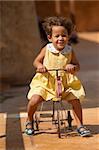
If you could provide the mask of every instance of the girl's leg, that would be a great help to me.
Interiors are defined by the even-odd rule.
[[[37,95],[33,95],[29,101],[27,108],[28,115],[28,119],[26,119],[30,122],[34,121],[33,120],[33,116],[35,112],[37,109],[38,104],[40,104],[43,100],[43,98],[41,96]]]
[[[72,105],[74,117],[77,124],[77,128],[79,128],[82,124],[83,126],[82,113],[82,108],[79,100],[78,99],[74,99],[74,100],[67,101]]]
[[[28,117],[27,119],[25,132],[27,135],[31,135],[34,134],[33,121],[33,116],[35,112],[37,109],[38,104],[43,101],[43,98],[41,96],[37,95],[33,95],[31,99],[30,99],[27,107]]]
[[[82,108],[79,100],[77,99],[73,99],[75,100],[71,100],[68,102],[72,105],[73,109],[73,113],[77,124],[77,132],[78,132],[80,136],[84,137],[91,136],[91,134],[90,130],[83,126],[82,112]]]

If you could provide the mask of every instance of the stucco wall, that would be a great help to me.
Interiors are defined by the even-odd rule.
[[[60,13],[57,14],[57,8],[56,10],[57,4],[57,0],[56,2],[54,1],[44,2],[46,1],[37,1],[35,2],[38,16],[41,16],[43,18],[47,16],[58,15],[64,16],[66,17],[70,15],[71,7],[72,9],[73,8],[72,12],[73,11],[75,15],[76,23],[78,31],[95,31],[99,30],[99,1],[90,1],[88,0],[84,1],[80,1],[74,0],[73,6],[72,7],[70,6],[70,2],[68,1],[64,1],[66,0],[62,1],[60,0],[60,2],[58,2],[58,7],[60,7]]]
[[[6,83],[15,85],[18,84],[25,84],[29,82],[32,77],[33,73],[34,73],[33,62],[34,59],[39,50],[40,46],[40,39],[37,21],[36,15],[34,2],[16,1],[3,1],[5,2],[0,2],[1,17],[0,28],[1,35],[0,38],[0,57],[1,61],[0,63],[1,67],[0,72],[0,79],[2,83]]]

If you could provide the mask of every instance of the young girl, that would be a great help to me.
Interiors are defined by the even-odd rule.
[[[80,81],[75,75],[75,74],[80,68],[78,60],[77,60],[74,52],[72,49],[72,47],[67,44],[71,33],[73,28],[73,26],[71,22],[62,17],[50,17],[44,20],[46,21],[43,24],[44,29],[47,35],[47,37],[50,43],[45,46],[41,51],[34,61],[34,66],[36,67],[37,71],[37,72],[32,81],[30,85],[30,90],[28,94],[29,103],[28,104],[27,108],[28,116],[26,124],[26,128],[25,130],[26,134],[30,135],[34,133],[34,130],[32,125],[33,121],[33,116],[37,108],[38,104],[45,100],[47,101],[56,97],[55,86],[55,71],[46,71],[49,69],[59,69],[59,68],[68,70],[66,71],[68,72],[60,71],[60,74],[62,82],[62,99],[64,99],[69,102],[72,106],[74,115],[77,125],[77,132],[82,136],[88,136],[90,135],[90,131],[83,126],[82,115],[82,110],[80,102],[79,98],[80,99],[82,99],[85,95],[85,93],[82,85]]]

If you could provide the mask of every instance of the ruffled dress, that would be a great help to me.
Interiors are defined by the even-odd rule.
[[[32,96],[36,94],[36,95],[40,95],[43,99],[47,101],[47,100],[56,99],[56,72],[54,71],[48,71],[50,72],[42,73],[36,73],[32,80],[30,84],[30,89],[28,93],[28,99],[31,99]],[[49,69],[64,69],[66,65],[70,63],[72,58],[72,47],[68,45],[66,45],[64,49],[61,51],[57,51],[53,45],[54,44],[50,43],[46,45],[46,50],[44,59],[43,63],[46,68]],[[81,82],[77,77],[76,75],[69,73],[66,72],[62,70],[58,72],[61,79],[62,85],[62,99],[67,100],[80,99],[80,100],[84,98],[85,96],[85,92],[83,86]]]

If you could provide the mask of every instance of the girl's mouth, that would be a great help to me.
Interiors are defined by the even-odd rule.
[[[64,41],[59,41],[56,43],[60,44],[64,44]]]
[[[63,45],[65,44],[63,42],[59,42],[56,44]]]

